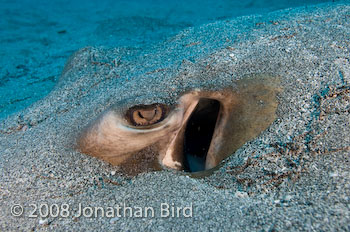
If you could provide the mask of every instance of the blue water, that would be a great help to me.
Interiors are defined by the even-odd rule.
[[[189,1],[181,0],[177,1],[153,0],[89,0],[82,1],[64,0],[0,0],[0,38],[1,42],[0,51],[0,120],[10,114],[26,107],[49,93],[58,79],[67,58],[76,50],[85,46],[130,47],[137,47],[141,49],[153,43],[158,43],[173,35],[187,27],[195,26],[219,20],[224,20],[242,15],[259,14],[285,8],[327,2],[326,0],[253,0],[249,1],[233,0],[195,0]]]

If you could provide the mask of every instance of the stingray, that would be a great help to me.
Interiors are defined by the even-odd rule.
[[[143,172],[166,169],[172,169],[192,173],[209,173],[220,165],[224,159],[231,155],[245,143],[258,135],[264,130],[275,120],[277,104],[276,95],[280,90],[279,84],[279,78],[267,75],[256,75],[236,81],[234,87],[226,87],[218,90],[194,89],[189,90],[179,95],[174,104],[167,104],[156,102],[149,104],[138,104],[125,108],[117,103],[102,113],[81,132],[77,140],[78,148],[81,152],[101,159],[113,165],[120,166],[121,170],[130,175],[136,175]]]

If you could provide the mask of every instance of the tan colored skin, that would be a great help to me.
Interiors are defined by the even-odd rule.
[[[106,111],[87,128],[83,132],[78,139],[78,146],[81,152],[85,153],[104,160],[112,164],[121,166],[125,173],[133,175],[150,170],[159,170],[162,166],[182,171],[184,134],[187,122],[198,102],[202,98],[208,98],[218,100],[221,105],[213,136],[208,152],[205,166],[206,170],[213,168],[226,158],[232,154],[247,141],[255,137],[269,126],[274,120],[277,106],[276,95],[280,90],[276,85],[278,79],[252,78],[254,79],[245,79],[237,82],[237,87],[235,91],[228,89],[220,91],[206,91],[196,90],[186,93],[179,99],[178,104],[164,120],[148,128],[139,129],[128,124],[127,120],[112,110]]]

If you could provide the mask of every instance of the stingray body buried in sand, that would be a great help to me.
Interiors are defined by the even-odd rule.
[[[95,120],[83,130],[78,139],[78,148],[82,152],[102,159],[114,165],[120,166],[122,171],[132,175],[146,171],[167,168],[200,174],[208,173],[219,165],[221,161],[230,155],[247,141],[253,138],[270,125],[275,118],[275,113],[277,106],[276,95],[280,90],[278,86],[279,78],[263,75],[247,78],[235,82],[233,86],[217,90],[205,90],[195,89],[187,91],[180,96],[172,106],[156,102],[152,104],[139,104],[126,109],[122,105],[117,103],[104,112]]]
[[[85,47],[76,52],[69,58],[55,87],[46,97],[22,111],[10,116],[0,124],[0,203],[0,231],[37,230],[94,230],[122,228],[128,230],[162,231],[166,228],[193,231],[210,228],[226,231],[307,231],[311,230],[330,231],[335,230],[348,231],[350,222],[349,212],[350,176],[349,160],[350,140],[350,59],[349,54],[350,4],[331,3],[326,5],[284,10],[265,15],[244,17],[221,21],[185,30],[159,44],[140,48]],[[128,206],[151,207],[158,209],[165,202],[176,207],[193,205],[193,217],[152,217],[139,219],[135,217],[76,217],[73,210],[69,217],[28,218],[34,208],[29,206],[69,204],[71,209],[78,209],[79,203],[93,209],[124,203]],[[25,214],[16,218],[10,211],[17,204],[23,205]],[[186,177],[200,175],[201,179]]]

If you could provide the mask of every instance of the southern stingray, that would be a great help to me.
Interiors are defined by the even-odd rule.
[[[348,213],[349,183],[349,84],[350,80],[349,23],[350,8],[347,3],[330,4],[282,11],[266,15],[243,17],[187,29],[164,42],[146,49],[86,47],[74,53],[67,62],[53,91],[43,99],[24,110],[8,117],[0,126],[1,230],[16,230],[18,224],[27,229],[45,229],[36,218],[28,219],[31,204],[70,204],[72,209],[80,202],[94,206],[122,202],[142,207],[151,206],[157,208],[162,201],[186,206],[191,202],[195,212],[193,218],[149,219],[120,218],[118,222],[125,229],[159,230],[160,228],[197,229],[202,225],[207,229],[220,227],[224,230],[315,230],[348,229],[350,218]],[[45,226],[67,230],[77,228],[99,229],[113,226],[111,219],[106,217],[96,220],[89,218],[74,218],[74,209],[68,218],[49,218]],[[12,217],[10,210],[13,204],[21,204],[27,209],[22,217]],[[190,178],[187,172],[212,170],[200,179]],[[210,135],[202,137],[201,130]]]

